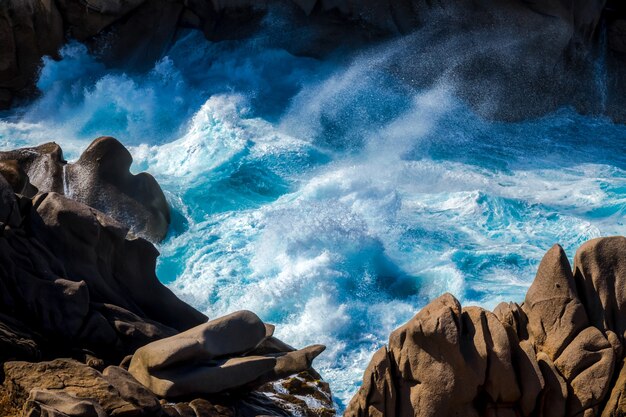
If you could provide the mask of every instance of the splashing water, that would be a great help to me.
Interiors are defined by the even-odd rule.
[[[584,240],[602,235],[626,234],[626,127],[600,118],[583,117],[566,108],[539,119],[518,123],[486,122],[457,100],[442,81],[430,90],[417,91],[403,85],[383,70],[384,53],[370,53],[333,63],[294,56],[255,41],[209,43],[195,33],[187,33],[149,73],[129,74],[107,69],[76,43],[63,48],[61,62],[46,60],[38,85],[44,94],[34,103],[4,115],[0,125],[0,142],[5,149],[57,140],[71,160],[97,135],[115,135],[132,149],[135,171],[146,170],[157,176],[174,210],[170,236],[160,245],[159,277],[184,299],[213,317],[243,308],[257,312],[263,319],[277,324],[277,335],[294,346],[325,342],[328,349],[315,364],[330,383],[341,410],[356,390],[371,354],[386,341],[387,335],[435,297],[448,290],[465,303],[494,307],[501,300],[521,301],[544,252],[554,243],[561,243],[570,256]]]

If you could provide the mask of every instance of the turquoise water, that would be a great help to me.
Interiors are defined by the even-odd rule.
[[[325,342],[329,349],[317,360],[317,368],[331,384],[339,406],[343,407],[355,391],[371,354],[385,342],[390,331],[407,320],[430,300],[448,290],[465,303],[492,307],[502,300],[521,301],[544,252],[555,243],[561,243],[570,256],[587,239],[603,235],[626,234],[626,127],[602,118],[581,116],[568,109],[517,124],[483,120],[456,99],[444,79],[425,91],[408,87],[386,72],[386,46],[361,54],[342,54],[324,61],[290,55],[257,39],[244,42],[207,43],[196,33],[188,33],[146,74],[108,70],[77,43],[65,47],[61,62],[46,61],[38,84],[44,94],[30,105],[2,115],[0,141],[3,149],[55,140],[62,145],[69,160],[76,158],[95,136],[112,135],[128,145],[135,158],[134,171],[149,170],[163,187],[175,213],[170,235],[160,246],[159,277],[180,296],[213,317],[245,307],[277,325],[277,335],[294,346]]]

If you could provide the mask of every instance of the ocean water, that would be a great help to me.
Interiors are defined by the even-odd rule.
[[[76,42],[64,47],[61,62],[45,59],[38,85],[43,95],[24,107],[0,115],[0,145],[4,150],[53,140],[61,144],[69,161],[76,158],[95,136],[114,135],[129,147],[135,159],[133,171],[150,171],[162,186],[173,209],[173,224],[166,240],[157,245],[161,253],[157,275],[178,295],[213,318],[240,309],[250,309],[277,326],[277,336],[297,347],[323,342],[328,348],[316,361],[316,367],[330,383],[340,410],[345,406],[360,384],[362,373],[374,351],[385,343],[389,334],[432,299],[448,291],[465,303],[492,308],[505,299],[521,302],[542,256],[554,243],[561,243],[571,257],[581,243],[596,236],[626,234],[626,128],[601,117],[582,116],[567,107],[540,118],[516,123],[486,121],[457,99],[445,79],[422,91],[405,85],[386,70],[387,47],[320,60],[294,56],[259,39],[211,44],[193,32],[182,34],[169,52],[148,72],[126,72],[108,69]]]

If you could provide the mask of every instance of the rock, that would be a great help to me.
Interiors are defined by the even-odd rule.
[[[61,194],[43,189],[61,186],[65,192],[73,183],[64,176],[68,168],[56,143],[0,153],[0,329],[0,364],[4,363],[4,372],[0,372],[0,415],[37,417],[176,416],[206,417],[244,415],[248,411],[266,410],[266,414],[289,415],[286,408],[307,416],[332,415],[332,401],[327,385],[313,379],[312,360],[325,349],[318,345],[296,350],[272,336],[275,327],[264,323],[253,313],[241,312],[206,324],[207,317],[180,300],[158,280],[155,274],[157,251],[149,241],[128,233],[128,227],[104,213]],[[139,185],[145,193],[133,192],[148,206],[155,201],[148,198],[158,187],[152,178],[133,176],[129,173],[130,155],[116,140],[104,139],[95,143],[73,167],[72,175],[82,176],[119,199],[115,194]],[[253,391],[268,381],[280,383],[280,379],[307,371],[309,377],[291,385],[298,394],[291,396],[283,390],[274,397]],[[151,380],[142,380],[153,392],[122,367],[115,366],[123,357],[134,372],[138,363],[145,365],[143,372]],[[185,401],[173,406],[154,394],[185,397]],[[314,401],[315,411],[308,410],[308,400]],[[27,194],[29,184],[34,190],[32,200]],[[226,391],[228,395],[207,395]],[[34,180],[40,191],[29,182]]]
[[[0,51],[0,106],[5,106],[10,103],[14,94],[22,94],[26,91],[32,90],[41,64],[41,59],[44,55],[57,56],[59,48],[64,44],[63,22],[54,0],[7,0],[0,3],[0,43],[2,47]]]
[[[13,100],[13,94],[10,89],[4,88],[0,88],[0,110],[6,110],[10,108],[12,104]]]
[[[153,177],[145,172],[133,176],[129,171],[132,161],[132,157],[126,148],[114,138],[104,137],[94,140],[75,164],[64,162],[62,149],[55,143],[48,143],[35,147],[0,152],[0,172],[11,184],[15,192],[22,193],[29,197],[34,197],[37,192],[46,193],[54,192],[62,195],[101,211],[117,220],[126,226],[135,234],[156,242],[162,240],[166,234],[170,221],[170,210],[162,190]]]
[[[59,145],[52,142],[35,147],[25,148],[9,151],[0,152],[0,160],[10,165],[14,160],[19,167],[15,168],[20,172],[25,173],[28,181],[31,185],[31,192],[26,195],[33,197],[37,191],[64,193],[64,174],[63,170],[66,163],[63,158],[63,152]],[[19,182],[24,181],[21,178]]]
[[[89,1],[89,3],[78,0],[59,0],[58,5],[66,30],[72,38],[81,41],[87,41],[102,32],[119,19],[123,18],[127,14],[133,10],[133,6],[137,6],[138,1]],[[89,7],[90,3],[94,6]]]
[[[536,277],[527,293],[523,308],[528,318],[528,331],[533,337],[533,342],[537,349],[544,352],[554,361],[578,333],[588,325],[588,319],[584,308],[577,296],[573,274],[565,253],[560,246],[554,245],[541,261]]]
[[[19,323],[14,319],[0,314],[0,363],[10,360],[37,360],[41,358],[41,351],[36,340],[38,337],[30,332],[23,323]]]
[[[497,2],[482,0],[461,2],[443,0],[436,3],[413,0],[295,0],[291,1],[117,0],[6,0],[0,9],[0,42],[4,47],[0,53],[0,108],[9,107],[14,95],[32,95],[42,55],[55,56],[65,41],[64,34],[87,44],[108,65],[116,65],[127,71],[150,67],[166,53],[180,26],[200,29],[208,40],[215,41],[256,36],[264,16],[277,10],[287,15],[296,36],[284,36],[284,30],[272,35],[276,43],[293,53],[320,56],[343,47],[366,47],[388,38],[414,34],[418,31],[431,32],[435,35],[408,44],[389,66],[405,81],[420,80],[420,86],[437,82],[445,70],[458,93],[480,113],[486,116],[509,120],[541,115],[563,105],[572,105],[585,112],[605,112],[620,120],[625,120],[622,99],[626,76],[623,69],[626,19],[623,7],[611,1],[528,1],[504,0]],[[607,66],[611,85],[619,87],[617,92],[609,91],[607,103],[597,104],[595,85],[586,81],[593,78],[593,59],[599,32],[607,27],[607,49],[615,58],[615,63]],[[423,52],[424,44],[439,58],[440,65],[430,61],[431,71],[417,68],[414,58]],[[468,54],[449,53],[460,49]],[[454,35],[462,30],[464,37]]]
[[[119,367],[113,366],[108,366],[102,373],[103,377],[119,392],[122,399],[134,405],[148,415],[158,415],[162,407],[156,396],[144,386],[139,383],[129,372]]]
[[[193,327],[206,321],[205,316],[177,298],[173,293],[159,282],[155,274],[157,251],[150,243],[140,238],[125,239],[126,231],[125,227],[111,218],[96,210],[55,193],[38,195],[34,202],[34,212],[32,218],[33,233],[46,245],[52,249],[53,255],[62,262],[69,278],[76,281],[83,280],[87,283],[93,302],[112,304],[138,316],[180,331]],[[162,336],[166,336],[170,331],[162,327]]]
[[[171,45],[178,28],[178,24],[183,11],[183,2],[167,0],[135,0],[122,2],[109,0],[90,0],[90,2],[104,5],[111,4],[121,4],[119,12],[114,13],[118,16],[125,16],[125,19],[117,19],[97,41],[96,46],[100,51],[101,58],[109,63],[131,69],[141,69],[148,70],[152,69],[155,63],[165,55],[167,50]],[[132,7],[132,14],[126,11]]]
[[[8,362],[4,364],[5,386],[13,398],[26,400],[30,395],[30,401],[39,403],[67,414],[67,410],[76,407],[83,407],[88,408],[90,403],[96,412],[101,408],[109,415],[115,416],[128,415],[134,410],[136,416],[138,409],[132,404],[122,399],[120,393],[97,371],[76,361],[64,359],[58,359],[50,362],[31,363],[25,362]],[[87,401],[78,401],[74,399],[83,399]],[[34,395],[32,390],[37,390]],[[96,416],[101,417],[101,413]]]
[[[0,175],[0,226],[4,227],[5,226],[18,227],[21,222],[21,218],[19,209],[16,198],[10,185],[4,178],[4,176]]]
[[[23,409],[23,415],[30,417],[44,416],[47,417],[109,417],[104,409],[96,402],[92,400],[84,398],[80,398],[63,392],[57,392],[46,390],[36,389],[32,389]]]
[[[622,417],[626,416],[626,369],[625,362],[623,359],[619,365],[620,372],[614,384],[612,391],[601,415],[601,417]]]
[[[574,263],[575,278],[578,286],[583,289],[583,299],[591,324],[604,331],[610,330],[616,334],[623,343],[625,339],[626,325],[626,264],[624,260],[626,256],[626,237],[611,237],[591,240],[582,245],[576,253]]]
[[[626,269],[626,238],[613,237],[589,241],[577,251],[574,273],[561,247],[556,245],[545,254],[522,306],[512,303],[498,305],[493,314],[477,307],[462,308],[452,296],[447,294],[431,302],[410,321],[392,333],[388,345],[377,352],[365,372],[363,384],[345,412],[345,416],[438,416],[442,415],[567,417],[601,415],[605,417],[623,415],[623,356],[622,300],[626,293],[623,283]],[[618,377],[614,378],[615,368],[622,370]]]
[[[246,311],[240,311],[193,328],[174,336],[151,343],[138,349],[133,356],[128,371],[139,381],[159,396],[170,398],[207,394],[213,394],[253,385],[261,385],[269,380],[279,379],[308,369],[316,356],[323,351],[324,346],[313,346],[299,351],[261,356],[257,355],[241,356],[255,349],[265,338],[270,337],[274,327],[268,327],[253,313]]]
[[[116,139],[109,137],[102,137],[93,141],[83,153],[77,162],[67,166],[67,195],[73,199],[103,212],[129,227],[132,232],[155,242],[162,240],[167,232],[170,221],[169,206],[161,189],[155,179],[147,173],[132,175],[129,170],[132,163],[132,157],[126,148]]]
[[[14,193],[22,194],[24,189],[29,182],[28,176],[27,175],[20,165],[17,160],[5,160],[0,162],[0,173],[5,179],[11,187]]]

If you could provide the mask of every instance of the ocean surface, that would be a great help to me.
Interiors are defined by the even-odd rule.
[[[149,171],[159,180],[173,209],[173,223],[167,240],[157,245],[161,253],[157,275],[178,295],[213,318],[240,309],[250,309],[277,326],[277,336],[297,347],[323,342],[328,348],[316,361],[316,367],[330,384],[341,410],[359,386],[362,374],[373,352],[386,342],[388,334],[432,299],[448,291],[465,303],[492,308],[505,299],[521,302],[544,252],[559,242],[571,257],[581,243],[596,236],[626,234],[626,127],[601,117],[582,116],[567,107],[540,118],[516,123],[486,121],[453,96],[444,79],[425,91],[407,86],[385,69],[386,47],[319,60],[292,55],[260,39],[211,43],[192,32],[182,34],[170,51],[147,72],[125,72],[108,69],[76,42],[64,47],[61,61],[45,60],[38,85],[43,95],[29,105],[0,114],[0,146],[5,149],[57,141],[71,161],[96,137],[110,134],[129,147],[135,159],[133,171]]]

